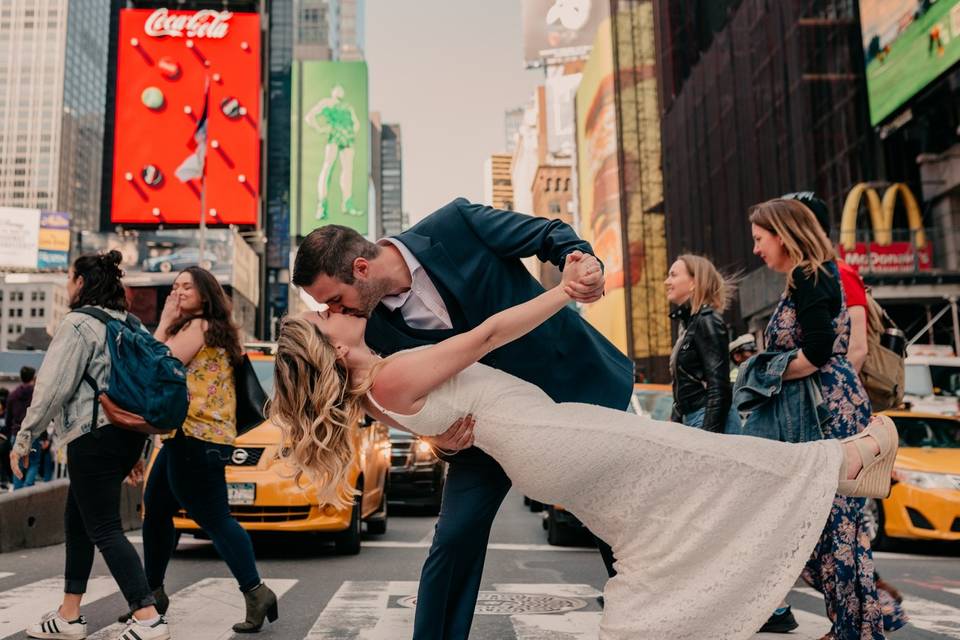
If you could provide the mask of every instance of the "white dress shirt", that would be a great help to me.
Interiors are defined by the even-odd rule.
[[[393,311],[399,308],[404,321],[413,329],[433,330],[452,329],[453,327],[448,310],[438,290],[419,261],[402,242],[394,238],[385,238],[380,241],[381,245],[388,243],[397,248],[406,264],[412,279],[411,288],[404,292],[383,297],[381,301],[389,310]]]

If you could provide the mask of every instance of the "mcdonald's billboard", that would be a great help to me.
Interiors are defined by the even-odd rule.
[[[841,220],[839,254],[843,260],[862,271],[876,273],[900,273],[931,270],[933,265],[932,248],[924,230],[920,208],[911,190],[904,183],[895,183],[885,189],[882,199],[874,188],[865,183],[860,183],[849,192],[844,204]],[[894,241],[893,221],[897,200],[903,201],[908,221],[909,239],[905,241]],[[857,236],[857,220],[861,202],[865,197],[872,230],[872,242],[862,242]]]

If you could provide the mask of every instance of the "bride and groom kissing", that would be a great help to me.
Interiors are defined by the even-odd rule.
[[[818,541],[835,495],[886,496],[898,439],[891,421],[881,417],[855,438],[796,444],[711,433],[625,413],[633,386],[633,363],[571,309],[571,301],[591,303],[603,294],[603,266],[566,223],[494,209],[458,198],[401,234],[372,243],[351,229],[330,224],[314,231],[300,244],[292,281],[328,309],[285,319],[278,342],[275,396],[269,408],[270,419],[284,431],[288,460],[319,487],[320,498],[339,505],[353,500],[346,476],[352,453],[352,431],[363,413],[428,438],[450,463],[441,512],[420,580],[413,635],[416,640],[467,638],[472,620],[492,521],[511,484],[538,501],[565,505],[598,537],[608,571],[600,638],[750,638],[790,589]],[[562,268],[562,283],[546,292],[520,261],[533,256]]]

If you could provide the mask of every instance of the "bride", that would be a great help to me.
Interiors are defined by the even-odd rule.
[[[606,583],[601,639],[744,639],[752,636],[793,585],[820,536],[835,494],[886,497],[898,442],[896,430],[889,418],[878,417],[865,431],[849,439],[790,444],[756,438],[709,433],[593,405],[555,402],[536,386],[477,362],[486,354],[528,333],[569,303],[570,284],[587,275],[596,263],[574,260],[567,263],[561,284],[536,298],[493,315],[476,328],[434,345],[380,358],[364,344],[365,318],[312,312],[284,321],[278,344],[275,397],[269,409],[270,419],[284,431],[287,459],[318,488],[320,499],[348,507],[353,500],[347,474],[353,458],[353,433],[364,411],[387,424],[421,435],[436,435],[468,412],[475,417],[474,443],[497,461],[521,492],[540,502],[562,504],[615,550],[618,575]],[[543,366],[553,366],[545,353]]]

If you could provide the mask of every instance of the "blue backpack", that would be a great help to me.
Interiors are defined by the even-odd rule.
[[[99,409],[101,405],[113,425],[146,434],[166,433],[179,429],[188,414],[189,400],[186,379],[186,369],[182,362],[173,356],[169,348],[144,330],[139,320],[129,312],[125,321],[119,320],[99,308],[88,306],[73,310],[92,317],[106,324],[106,344],[111,360],[111,370],[106,388],[101,389],[93,378],[85,370],[83,380],[94,389],[93,427],[96,428]]]

